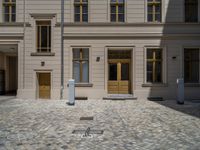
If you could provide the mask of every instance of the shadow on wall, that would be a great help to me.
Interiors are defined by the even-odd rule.
[[[157,68],[156,72],[160,72],[164,73],[160,76],[165,76],[165,79],[161,79],[167,83],[161,86],[154,87],[150,87],[149,98],[159,104],[170,108],[181,112],[187,114],[200,118],[200,93],[198,97],[198,92],[199,91],[194,91],[192,92],[197,92],[192,98],[190,95],[190,99],[197,99],[199,96],[199,101],[192,101],[192,100],[185,103],[185,105],[179,105],[176,103],[177,95],[177,78],[181,78],[183,76],[182,67],[182,56],[181,52],[184,44],[191,42],[187,39],[190,37],[175,37],[171,35],[182,33],[181,34],[185,33],[186,35],[188,32],[183,25],[179,26],[180,25],[176,25],[173,23],[179,22],[183,22],[183,16],[184,0],[165,0],[165,5],[169,4],[167,5],[169,6],[165,6],[165,15],[162,15],[166,17],[161,21],[167,22],[168,23],[163,26],[163,35],[164,35],[160,40],[160,46],[162,49],[163,56],[162,59],[163,67],[159,67],[157,64]],[[196,45],[198,45],[200,41],[196,41]],[[161,100],[164,99],[168,101],[158,101]],[[155,77],[159,80],[160,77]]]

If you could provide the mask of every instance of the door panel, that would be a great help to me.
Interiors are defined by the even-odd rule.
[[[108,89],[108,93],[111,94],[129,94],[130,92],[130,65],[129,61],[123,60],[117,59],[119,60],[109,60],[109,74]]]
[[[50,73],[40,73],[38,74],[39,82],[39,98],[42,99],[50,99],[51,83],[50,84],[51,80],[50,77]]]

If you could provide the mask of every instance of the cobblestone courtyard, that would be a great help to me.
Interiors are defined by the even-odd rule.
[[[23,149],[32,150],[40,149],[43,150],[56,149],[54,150],[66,149],[73,150],[77,149],[88,150],[112,150],[123,150],[144,149],[148,150],[155,149],[161,150],[168,149],[186,149],[195,150],[200,149],[200,102],[188,102],[184,105],[178,105],[173,101],[153,102],[145,100],[113,101],[95,100],[81,101],[77,101],[75,106],[67,106],[65,101],[50,101],[6,99],[0,101],[0,150],[9,149],[14,149],[19,150]],[[81,129],[85,130],[89,127],[93,130],[104,130],[103,135],[94,135],[85,137],[81,134],[72,134],[72,131]],[[80,117],[94,117],[94,120],[80,120]]]

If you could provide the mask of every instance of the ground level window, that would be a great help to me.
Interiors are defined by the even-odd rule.
[[[185,83],[199,83],[200,79],[199,81],[200,78],[199,76],[200,76],[199,72],[200,70],[200,50],[198,48],[195,48],[191,49],[184,49],[184,77]]]
[[[75,79],[75,82],[78,83],[89,83],[89,49],[87,48],[74,48],[73,51],[73,79]]]
[[[147,56],[146,57],[147,59],[146,66],[147,64],[146,69],[146,77],[147,83],[161,83],[163,82],[162,75],[163,62],[162,61],[162,49],[147,49],[147,53],[146,51]]]

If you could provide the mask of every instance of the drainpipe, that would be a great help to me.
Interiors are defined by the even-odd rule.
[[[25,17],[25,7],[26,9],[25,5],[25,3],[26,5],[25,0],[23,0],[23,39],[24,37],[23,42],[23,89],[25,89],[25,32],[26,28]]]
[[[63,36],[64,30],[64,0],[61,0],[61,85],[60,98],[62,101],[63,97],[64,83],[64,40]]]

